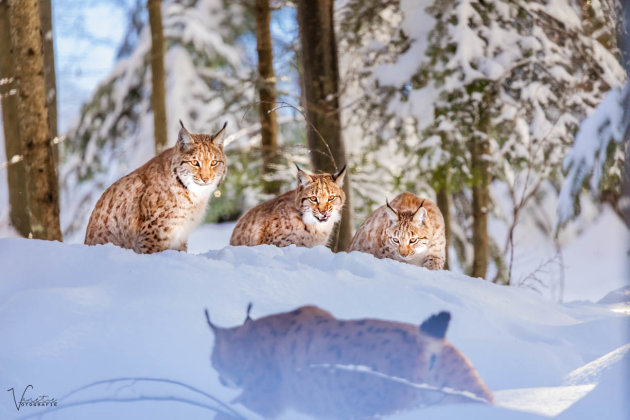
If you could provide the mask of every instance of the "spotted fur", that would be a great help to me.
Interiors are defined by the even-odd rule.
[[[225,125],[216,135],[196,134],[189,133],[182,124],[176,145],[153,158],[144,165],[117,181],[106,190],[98,201],[91,215],[86,233],[85,244],[92,245],[109,243],[141,253],[152,253],[170,249],[186,251],[188,235],[202,220],[211,194],[216,189],[227,173],[227,163],[223,148]]]
[[[399,195],[390,203],[380,207],[369,216],[356,232],[349,246],[347,251],[359,251],[369,253],[379,258],[388,258],[407,263],[425,267],[432,270],[444,269],[446,250],[445,226],[443,216],[436,204],[427,199],[420,198],[408,192],[404,192]]]
[[[298,182],[297,188],[251,209],[240,218],[235,227],[231,237],[230,244],[236,246],[242,245],[251,246],[266,244],[275,245],[281,247],[292,245],[307,247],[327,244],[334,225],[341,217],[341,210],[345,202],[345,195],[342,188],[345,171],[345,167],[336,174],[309,174],[298,168],[297,178]]]
[[[243,325],[231,328],[218,328],[207,318],[215,338],[211,361],[223,385],[241,388],[243,393],[235,400],[266,418],[275,418],[289,408],[318,418],[335,419],[367,419],[425,405],[465,402],[493,402],[493,396],[467,358],[443,337],[451,316],[445,311],[418,325],[372,319],[340,320],[316,306],[305,306],[290,312],[272,315],[255,320],[248,317]]]

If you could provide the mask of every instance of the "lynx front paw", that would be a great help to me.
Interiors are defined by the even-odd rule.
[[[428,257],[423,264],[423,268],[424,267],[430,270],[441,270],[443,269],[445,264],[445,260],[443,258],[429,257]]]

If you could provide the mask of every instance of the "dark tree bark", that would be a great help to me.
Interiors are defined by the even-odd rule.
[[[473,277],[485,278],[487,270],[489,258],[488,215],[490,208],[490,197],[489,188],[491,176],[489,165],[487,158],[490,154],[487,136],[490,135],[491,122],[487,104],[489,101],[483,101],[478,112],[479,118],[478,126],[480,132],[485,134],[485,136],[475,135],[471,141],[470,148],[472,163],[473,184],[472,189],[473,236],[473,263],[471,275]]]
[[[15,79],[15,66],[11,46],[8,3],[0,0],[0,77],[4,82],[0,87],[0,92],[2,111],[5,150],[7,161],[13,157],[22,155],[22,151],[18,120],[17,97],[13,92],[18,88]],[[8,166],[7,171],[10,211],[9,216],[11,224],[22,236],[27,237],[31,231],[29,219],[26,188],[26,174],[23,160]]]
[[[152,85],[151,106],[153,111],[154,121],[154,130],[155,148],[157,154],[161,153],[167,146],[167,138],[166,107],[165,102],[166,98],[165,83],[164,54],[165,50],[161,10],[161,0],[148,0],[147,6],[149,14],[149,19],[152,39],[151,54]]]
[[[53,36],[51,0],[39,0],[41,26],[44,64],[44,75],[46,91],[46,104],[48,111],[49,138],[54,139],[58,134],[57,95],[54,51]],[[57,147],[53,146],[53,150],[56,158],[55,162],[58,163],[57,156]]]
[[[307,128],[307,138],[310,151],[312,165],[315,170],[332,173],[346,164],[345,150],[341,132],[341,125],[339,109],[339,74],[333,15],[333,0],[297,0],[297,12],[301,50],[301,61],[303,69],[302,84],[307,118],[310,122]],[[337,241],[333,246],[334,251],[345,250],[350,241],[352,233],[352,212],[350,190],[350,178],[348,173],[343,184],[347,199],[343,211]],[[336,169],[330,154],[331,152],[337,164]],[[325,142],[320,138],[320,133]]]
[[[488,239],[488,214],[490,202],[488,185],[489,185],[487,170],[482,163],[476,161],[477,170],[480,177],[478,184],[472,187],[473,226],[473,246],[474,250],[473,265],[471,276],[485,278],[487,270],[489,256],[488,251],[489,244]],[[475,147],[479,157],[483,152],[483,147]]]
[[[62,240],[59,219],[58,186],[57,171],[54,163],[53,150],[49,136],[48,116],[44,75],[44,61],[38,0],[9,0],[9,12],[11,32],[11,40],[16,70],[19,131],[21,136],[26,172],[27,198],[29,205],[32,238],[54,240]]]
[[[275,78],[273,66],[273,59],[272,40],[270,28],[271,13],[270,0],[255,0],[255,12],[257,47],[259,77],[257,85],[259,92],[260,101],[259,112],[261,127],[261,146],[263,165],[264,192],[271,194],[279,193],[280,183],[276,181],[267,181],[268,176],[275,172],[274,165],[277,161],[278,153],[277,134],[278,130],[276,112],[270,112],[273,108],[276,100],[275,83]]]
[[[443,216],[445,225],[446,251],[446,259],[444,267],[445,271],[449,269],[449,249],[451,242],[451,218],[450,211],[451,203],[450,192],[448,186],[448,180],[446,180],[445,185],[440,188],[437,192],[437,204]]]

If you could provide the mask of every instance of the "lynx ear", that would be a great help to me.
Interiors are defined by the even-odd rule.
[[[390,221],[393,222],[397,222],[398,220],[398,212],[390,206],[389,202],[388,201],[386,197],[386,211]]]
[[[208,325],[212,331],[216,333],[219,328],[216,325],[211,322],[208,310],[206,308],[205,310],[205,314]]]
[[[413,217],[415,222],[418,223],[423,223],[427,216],[427,210],[423,206],[425,200],[423,200],[417,210],[414,212]]]
[[[223,147],[223,145],[225,138],[225,134],[227,125],[227,121],[226,121],[223,126],[217,133],[212,136],[212,143],[221,147]]]
[[[332,179],[340,186],[344,185],[343,184],[343,181],[346,173],[346,169],[347,165],[344,165],[340,171],[335,174],[332,175]]]
[[[433,315],[426,320],[421,324],[419,328],[421,332],[429,336],[440,339],[444,339],[446,332],[450,322],[451,317],[450,313],[446,311],[443,311],[438,314]]]
[[[246,317],[243,324],[247,324],[247,323],[252,321],[250,314],[252,307],[252,303],[250,302],[247,307],[246,316]]]
[[[300,187],[306,187],[312,180],[309,174],[306,173],[306,172],[299,168],[299,167],[296,163],[295,165],[298,171],[297,173],[298,185]]]
[[[178,136],[177,145],[180,150],[184,151],[191,147],[194,143],[193,139],[181,120],[179,120],[181,127]]]

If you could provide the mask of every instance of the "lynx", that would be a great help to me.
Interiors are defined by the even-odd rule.
[[[345,165],[337,174],[309,174],[297,167],[297,188],[251,209],[242,216],[237,223],[231,237],[230,244],[236,246],[242,245],[249,246],[268,244],[284,247],[293,244],[304,247],[326,245],[334,225],[341,218],[341,210],[345,201],[345,195],[342,188],[345,171]]]
[[[275,418],[290,409],[319,418],[334,419],[362,419],[373,418],[424,405],[466,402],[493,403],[493,396],[467,358],[444,338],[451,315],[446,311],[430,317],[419,326],[410,324],[372,319],[340,320],[316,306],[304,306],[290,312],[271,315],[253,321],[248,315],[243,325],[231,328],[220,328],[212,323],[206,309],[206,319],[215,337],[211,360],[222,384],[243,389],[235,401],[267,418]],[[231,418],[220,414],[220,419]]]
[[[359,251],[372,254],[378,258],[388,258],[434,270],[444,269],[446,244],[444,219],[437,205],[427,199],[422,199],[408,192],[404,192],[397,196],[392,202],[380,207],[369,216],[356,232],[349,246],[347,251]]]
[[[227,170],[223,145],[226,123],[220,131],[213,135],[191,134],[180,121],[181,127],[176,145],[150,160],[144,165],[117,181],[106,190],[98,201],[90,217],[84,244],[92,245],[109,243],[141,253],[154,253],[169,249],[186,251],[188,235],[202,220],[211,194],[225,177]]]

